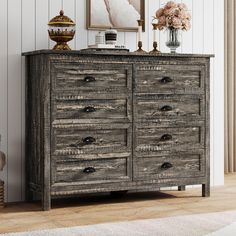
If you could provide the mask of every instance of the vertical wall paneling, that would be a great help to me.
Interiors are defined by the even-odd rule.
[[[193,24],[191,28],[189,31],[184,31],[182,34],[182,52],[185,53],[191,53],[193,50],[192,36],[193,32]],[[182,0],[182,3],[184,3],[188,6],[189,12],[192,16],[193,10],[193,6],[192,1],[194,0]],[[206,1],[204,1],[204,3],[210,1],[208,0]],[[191,23],[192,25],[192,20]]]
[[[192,39],[193,43],[193,52],[198,53],[203,53],[204,41],[203,43],[204,35],[204,13],[203,8],[204,10],[203,0],[193,0],[193,9],[192,13],[193,33]]]
[[[36,49],[47,49],[49,45],[49,41],[47,29],[48,28],[47,26],[49,19],[49,1],[47,0],[35,0],[35,33]]]
[[[65,13],[65,15],[69,16],[75,23],[75,0],[64,0],[62,3],[62,7]],[[76,49],[76,39],[74,38],[73,40],[68,43],[71,48],[72,49]]]
[[[120,45],[124,45],[125,43],[125,33],[123,32],[118,32],[117,37],[117,44]]]
[[[21,147],[22,142],[21,141],[21,116],[22,112],[21,110],[22,106],[21,101],[22,97],[21,90],[21,53],[22,49],[21,40],[21,22],[22,18],[21,11],[21,1],[8,0],[8,87],[5,89],[8,89],[8,201],[16,201],[22,199],[21,184],[21,180],[22,172],[21,168],[22,164]]]
[[[22,26],[21,37],[22,41],[21,42],[21,51],[27,51],[32,50],[32,48],[36,49],[35,25],[36,13],[36,0],[22,0]],[[25,180],[25,127],[25,58],[23,57],[21,58],[22,62],[21,69],[22,70],[21,77],[21,154],[22,158],[21,169],[22,169],[21,182],[22,199],[24,199],[24,195],[25,191],[24,192]]]
[[[76,43],[76,49],[86,48],[88,44],[88,34],[86,28],[86,13],[87,11],[86,0],[75,0],[76,19],[76,39],[75,37]]]
[[[88,40],[87,38],[88,42],[87,40],[87,45],[94,45],[95,43],[95,38],[96,34],[100,31],[94,30],[92,31],[88,31]]]
[[[136,50],[137,48],[137,33],[129,32],[125,32],[125,44],[128,49],[132,52]]]
[[[214,88],[213,86],[215,96],[214,97],[213,112],[213,116],[214,122],[213,121],[214,128],[213,126],[214,134],[213,146],[214,152],[214,163],[213,170],[214,168],[214,173],[213,177],[215,185],[219,185],[223,184],[224,176],[224,1],[213,1],[214,15],[214,52],[216,56],[214,60]]]
[[[2,136],[1,145],[1,149],[8,154],[8,163],[3,173],[0,173],[0,178],[3,178],[6,184],[6,197],[8,201],[19,201],[24,199],[24,138],[25,118],[24,114],[25,110],[24,104],[25,96],[25,61],[21,56],[21,52],[38,49],[52,48],[56,44],[48,39],[47,26],[48,21],[53,17],[59,14],[59,11],[63,8],[66,14],[76,22],[76,35],[74,40],[70,44],[73,49],[78,49],[85,48],[90,44],[95,44],[95,36],[98,31],[86,30],[86,6],[87,0],[0,0],[0,29],[2,34],[0,48],[0,133]],[[178,2],[186,3],[193,18],[191,31],[182,33],[182,46],[178,50],[185,53],[214,53],[216,58],[212,60],[211,77],[211,178],[214,185],[222,184],[224,179],[223,175],[224,135],[224,94],[223,90],[224,86],[223,74],[224,68],[224,0],[178,0]],[[153,38],[151,22],[156,11],[159,7],[163,7],[167,0],[145,0],[146,23],[143,38],[144,49],[148,51],[152,49],[152,42]],[[132,51],[137,50],[137,32],[119,32],[118,37],[118,43],[125,44]],[[165,44],[166,40],[166,31],[158,31],[158,44],[162,52],[170,52]]]
[[[8,59],[7,50],[8,41],[7,26],[7,13],[8,13],[7,9],[8,5],[7,0],[2,0],[0,6],[0,30],[1,34],[0,53],[0,133],[1,137],[0,144],[0,149],[6,153],[7,154],[8,149],[7,144],[8,138],[8,129],[7,131],[8,123],[8,111],[7,113],[8,107],[7,105],[8,103],[7,89],[8,83],[7,79],[8,71],[8,62],[7,57]],[[5,196],[7,200],[7,168],[7,166],[2,173],[1,171],[0,174],[0,178],[4,180],[6,184],[5,185],[5,191],[6,195]]]

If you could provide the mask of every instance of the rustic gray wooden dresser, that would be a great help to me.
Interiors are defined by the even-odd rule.
[[[33,52],[25,53],[27,65],[27,112],[26,116],[27,188],[27,199],[31,200],[40,196],[42,200],[42,206],[44,210],[49,210],[51,206],[51,198],[58,196],[71,196],[75,194],[84,193],[132,190],[157,190],[161,187],[178,186],[180,191],[187,185],[202,184],[202,195],[206,197],[210,195],[209,162],[209,72],[210,55],[170,54],[161,54],[157,56],[136,54],[127,52],[105,51],[76,51],[60,52],[48,50],[42,50]]]

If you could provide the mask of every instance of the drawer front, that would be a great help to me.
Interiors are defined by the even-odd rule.
[[[135,151],[140,153],[147,152],[156,152],[172,150],[179,150],[183,151],[184,150],[204,148],[204,143],[205,131],[204,126],[197,125],[190,127],[159,127],[150,125],[149,127],[136,127],[135,132],[135,138],[136,136],[135,145]]]
[[[65,158],[61,160],[57,159],[57,160],[53,162],[53,171],[52,182],[53,184],[60,183],[71,183],[80,182],[80,184],[84,184],[94,182],[100,183],[104,182],[127,181],[130,179],[128,168],[129,168],[129,158],[127,158],[105,159],[107,160],[102,159],[92,160],[70,160],[69,158]]]
[[[203,96],[195,95],[144,95],[146,96],[140,95],[136,95],[135,100],[136,105],[135,105],[134,109],[136,109],[134,114],[135,120],[147,120],[170,119],[182,119],[186,118],[195,120],[204,119],[205,109]]]
[[[115,120],[119,122],[127,122],[131,121],[131,113],[130,111],[131,107],[130,103],[130,99],[125,96],[126,95],[121,95],[119,99],[115,98],[103,97],[92,98],[88,98],[84,96],[62,96],[58,95],[53,102],[53,119],[78,119],[87,123],[87,120],[100,120],[101,124],[105,120],[113,121]]]
[[[149,92],[160,93],[164,92],[187,93],[204,93],[204,84],[205,72],[204,67],[200,66],[174,65],[157,65],[155,66],[138,66],[135,71],[135,80],[136,78],[135,86],[136,84],[135,90],[138,92]]]
[[[66,63],[60,64],[56,63],[52,64],[51,73],[53,80],[52,89],[59,91],[69,90],[76,91],[74,90],[104,93],[114,92],[117,90],[130,90],[132,83],[132,65],[103,64],[92,64]]]
[[[86,154],[99,153],[107,153],[111,152],[113,153],[117,153],[125,151],[127,152],[131,152],[131,125],[127,124],[121,125],[122,124],[106,125],[87,125],[87,126],[76,124],[66,125],[59,124],[53,126],[51,139],[52,145],[52,149],[53,155],[74,155],[88,153]]]
[[[138,180],[147,179],[151,180],[154,179],[183,178],[196,177],[205,176],[205,169],[206,165],[204,155],[203,153],[195,153],[197,154],[189,153],[180,153],[178,154],[176,153],[172,155],[162,156],[155,156],[143,157],[135,158],[134,163],[134,179]]]

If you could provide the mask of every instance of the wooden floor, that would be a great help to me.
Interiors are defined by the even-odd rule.
[[[107,195],[99,196],[81,197],[76,199],[64,200],[55,200],[53,203],[53,209],[48,212],[41,211],[39,203],[24,203],[10,204],[4,209],[0,211],[0,233],[24,231],[64,227],[93,224],[108,222],[122,221],[142,219],[160,218],[170,216],[192,214],[214,212],[236,210],[236,174],[226,175],[225,182],[225,186],[215,187],[211,189],[211,198],[201,198],[201,188],[194,188],[188,189],[184,192],[172,191],[141,193],[131,193],[119,199],[113,198]]]

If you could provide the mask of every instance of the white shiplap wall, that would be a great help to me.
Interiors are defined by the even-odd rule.
[[[54,16],[58,14],[59,10],[63,7],[66,14],[76,21],[76,37],[70,44],[72,48],[77,49],[86,48],[88,44],[94,43],[94,37],[97,31],[87,31],[85,26],[86,20],[86,0],[0,0],[0,30],[1,34],[0,53],[0,133],[2,137],[1,144],[1,149],[7,154],[8,158],[7,166],[4,171],[0,176],[6,183],[6,197],[9,202],[24,200],[24,163],[25,111],[24,101],[25,99],[25,77],[24,58],[21,56],[21,52],[38,49],[44,49],[51,48],[53,43],[48,40],[47,29],[47,22]],[[193,26],[191,30],[182,34],[182,44],[178,52],[197,53],[214,53],[216,57],[212,60],[211,81],[211,173],[212,184],[217,185],[223,184],[224,177],[223,174],[224,123],[224,10],[224,0],[180,0],[177,2],[185,2],[190,9],[193,18],[192,22]],[[152,46],[152,39],[151,20],[156,10],[166,2],[165,0],[146,0],[146,31],[144,37],[144,49],[150,50]],[[119,32],[118,41],[125,44],[131,51],[135,50],[137,38],[136,33],[132,32]],[[164,32],[160,32],[158,36],[160,48],[161,52],[169,52],[165,45],[166,36]]]

